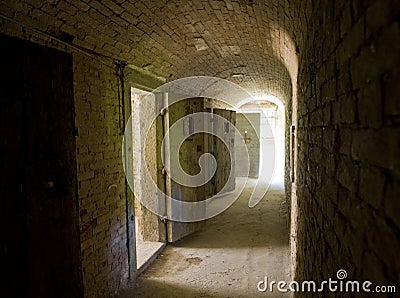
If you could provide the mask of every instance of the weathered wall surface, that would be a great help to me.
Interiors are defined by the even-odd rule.
[[[156,122],[151,123],[155,109],[155,98],[153,94],[137,90],[132,88],[133,124],[134,145],[133,160],[134,179],[135,201],[135,214],[137,234],[137,240],[150,241],[161,241],[159,233],[160,224],[157,215],[150,210],[158,210],[158,194],[156,190],[157,180],[157,173],[156,134]],[[144,175],[148,172],[148,176]]]
[[[299,214],[298,223],[298,247],[296,279],[323,280],[335,276],[338,269],[345,269],[350,279],[369,280],[376,284],[398,284],[400,265],[398,256],[400,228],[399,174],[400,132],[399,127],[400,111],[399,107],[400,39],[400,6],[398,1],[312,1],[302,2],[295,11],[300,12],[300,27],[304,35],[298,35],[299,55],[298,106],[298,151],[297,177]]]
[[[118,83],[114,69],[77,54],[74,58],[74,63],[76,124],[78,129],[77,146],[78,179],[79,183],[78,190],[80,204],[83,277],[86,296],[105,296],[114,294],[127,278],[128,271],[126,240],[126,217],[125,186],[122,159],[122,140],[119,114],[118,89]]]

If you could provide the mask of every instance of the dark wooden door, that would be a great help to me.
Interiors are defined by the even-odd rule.
[[[10,37],[0,36],[0,57],[1,61],[0,80],[0,160],[1,164],[0,193],[0,215],[2,236],[0,242],[0,251],[5,279],[5,284],[1,291],[3,297],[82,297],[82,281],[80,269],[80,250],[77,203],[77,191],[74,128],[74,114],[72,57],[68,54]]]

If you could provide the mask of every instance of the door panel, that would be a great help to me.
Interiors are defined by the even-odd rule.
[[[204,141],[204,133],[195,134],[187,137],[184,134],[189,134],[191,130],[195,130],[197,125],[205,125],[201,123],[197,123],[193,120],[187,119],[188,121],[181,121],[179,130],[182,134],[180,137],[186,137],[184,142],[180,148],[175,148],[176,140],[170,139],[171,152],[175,152],[175,150],[179,150],[179,160],[183,170],[190,175],[195,175],[200,171],[199,162],[200,156],[205,152]],[[204,98],[192,98],[190,99],[186,99],[173,104],[169,108],[169,126],[171,127],[176,122],[184,116],[199,112],[203,112],[204,108]],[[171,194],[174,199],[186,201],[197,201],[204,200],[206,195],[205,185],[194,187],[185,186],[180,184],[173,180],[171,180]],[[202,226],[202,222],[186,223],[174,221],[168,221],[168,237],[170,242],[176,241],[196,231]]]
[[[205,153],[209,153],[213,154],[217,162],[217,169],[215,174],[209,182],[201,186],[195,187],[184,186],[171,179],[169,183],[158,183],[164,191],[166,187],[170,187],[170,193],[174,199],[185,201],[200,201],[212,196],[218,192],[227,184],[225,192],[234,190],[235,186],[234,142],[235,138],[235,130],[226,125],[229,121],[234,127],[236,119],[236,112],[229,110],[204,108],[204,98],[191,98],[180,101],[169,106],[168,112],[169,128],[185,116],[204,111],[209,113],[211,112],[227,120],[220,123],[221,119],[213,121],[212,125],[213,129],[213,133],[222,135],[228,146],[228,147],[219,139],[209,134],[199,133],[191,135],[191,131],[196,131],[199,125],[204,129],[212,124],[205,122],[199,123],[195,120],[190,118],[180,122],[178,128],[179,136],[175,135],[178,139],[183,137],[185,140],[180,148],[175,147],[176,141],[170,136],[170,152],[179,152],[179,160],[182,167],[185,172],[190,175],[196,175],[200,172],[199,161],[200,156]],[[188,223],[173,221],[169,221],[167,225],[168,241],[173,242],[178,240],[198,230],[205,222]],[[161,154],[161,139],[159,136],[158,141],[158,154]],[[162,164],[158,161],[158,173],[162,173]],[[231,178],[228,177],[232,167],[233,174]],[[163,181],[164,177],[160,174],[159,181]],[[209,165],[206,165],[206,174],[209,169]],[[229,152],[233,153],[231,161]],[[168,209],[167,205],[164,209]],[[178,210],[171,210],[175,212]]]
[[[82,280],[80,270],[80,250],[76,188],[77,190],[75,153],[72,57],[68,54],[10,37],[0,36],[1,44],[1,53],[0,102],[2,106],[0,114],[1,138],[0,158],[2,165],[0,197],[2,225],[1,256],[7,274],[5,291],[9,297],[82,297]]]
[[[235,187],[235,130],[228,126],[228,122],[234,126],[236,122],[236,113],[235,111],[220,109],[213,109],[213,113],[227,120],[220,121],[223,119],[214,116],[213,127],[214,135],[218,135],[223,136],[225,143],[213,135],[213,153],[217,161],[217,169],[212,181],[215,194],[219,193],[226,184],[225,192],[233,191]],[[230,178],[229,176],[232,167],[232,174]],[[226,144],[230,144],[227,148]]]

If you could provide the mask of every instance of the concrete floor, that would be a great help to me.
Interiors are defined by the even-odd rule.
[[[281,184],[272,188],[260,203],[252,209],[248,208],[248,199],[255,181],[251,179],[238,201],[223,213],[207,222],[206,226],[200,231],[176,243],[169,245],[149,269],[140,276],[137,281],[122,293],[120,297],[287,297],[291,294],[275,292],[262,292],[257,291],[257,283],[267,275],[269,281],[289,281],[289,245],[285,209],[282,205],[284,194]]]
[[[157,256],[164,246],[165,244],[161,242],[145,241],[138,241],[137,240],[136,245],[136,246],[137,268],[139,272],[143,271],[152,260],[152,258]]]

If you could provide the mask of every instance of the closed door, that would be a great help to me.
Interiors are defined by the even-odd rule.
[[[2,68],[0,73],[0,127],[1,131],[0,150],[1,173],[0,186],[0,213],[2,234],[0,251],[5,277],[5,285],[1,290],[8,297],[82,297],[82,281],[80,269],[80,250],[76,188],[77,190],[74,130],[74,113],[72,57],[68,54],[10,37],[0,36],[0,56]]]

